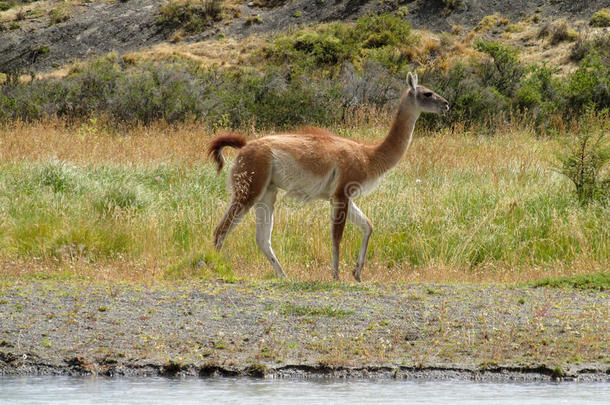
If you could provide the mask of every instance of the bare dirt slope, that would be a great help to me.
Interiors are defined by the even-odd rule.
[[[155,16],[158,11],[160,1],[148,0],[130,0],[125,2],[119,1],[114,2],[98,1],[76,6],[72,11],[72,16],[68,21],[50,25],[47,14],[52,5],[44,5],[44,11],[25,14],[25,17],[17,22],[21,28],[0,32],[0,71],[7,71],[13,69],[30,69],[34,71],[41,71],[84,58],[113,51],[121,52],[148,47],[166,39],[167,34],[157,25]]]
[[[167,1],[161,0],[92,1],[76,2],[67,21],[54,24],[49,23],[49,11],[58,5],[59,1],[51,0],[46,2],[35,2],[24,9],[29,10],[36,6],[39,11],[23,12],[18,18],[15,9],[0,14],[0,71],[25,70],[40,72],[84,58],[115,51],[120,53],[144,49],[171,38],[173,33],[157,25],[158,8]],[[411,0],[395,1],[363,0],[328,0],[323,2],[308,0],[292,0],[277,8],[261,8],[244,1],[236,6],[240,9],[238,18],[226,18],[207,31],[184,39],[188,41],[199,41],[214,38],[221,33],[231,37],[245,37],[253,34],[283,31],[303,24],[341,20],[352,20],[365,13],[393,12],[404,6],[409,10],[405,17],[414,27],[437,31],[446,31],[456,24],[468,29],[475,26],[484,16],[496,13],[515,22],[538,13],[542,19],[552,20],[562,18],[572,21],[588,20],[593,13],[604,7],[610,7],[610,0],[567,0],[557,1],[537,0],[465,0],[463,4],[453,9],[446,8],[442,0]]]
[[[542,18],[556,19],[563,18],[570,21],[588,20],[592,14],[602,8],[610,6],[610,0],[591,0],[587,1],[575,0],[552,1],[544,0],[535,1],[529,0],[464,0],[462,4],[453,9],[448,9],[441,0],[414,0],[392,1],[366,0],[329,0],[322,2],[307,0],[293,0],[281,7],[269,10],[263,10],[252,7],[247,8],[245,15],[257,14],[261,16],[261,23],[248,25],[238,19],[228,30],[231,34],[246,36],[256,32],[283,31],[290,27],[305,23],[324,22],[354,19],[366,13],[394,12],[401,7],[407,7],[408,11],[405,17],[413,27],[439,32],[450,30],[453,25],[459,25],[469,29],[474,27],[483,17],[496,13],[513,21],[517,21],[539,13]]]

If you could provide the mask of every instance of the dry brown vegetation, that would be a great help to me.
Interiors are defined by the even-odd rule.
[[[51,120],[44,122],[30,124],[22,122],[16,122],[3,126],[0,136],[0,162],[41,161],[56,159],[82,165],[112,163],[130,165],[148,165],[166,162],[180,162],[188,165],[201,164],[206,160],[205,151],[207,144],[213,135],[202,128],[198,123],[182,124],[177,126],[159,122],[146,126],[132,126],[121,128],[110,128],[100,119],[87,121],[80,124],[71,125],[61,120]]]

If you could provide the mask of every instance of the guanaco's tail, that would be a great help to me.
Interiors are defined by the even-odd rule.
[[[217,171],[220,172],[224,165],[224,159],[221,153],[222,148],[227,146],[232,147],[238,149],[244,147],[247,143],[246,138],[240,135],[234,134],[229,134],[216,137],[210,144],[208,148],[208,155],[213,158],[217,165]]]

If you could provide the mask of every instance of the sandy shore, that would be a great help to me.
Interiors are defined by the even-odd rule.
[[[25,281],[3,281],[0,285],[0,375],[74,374],[129,375],[233,375],[292,377],[365,377],[500,380],[593,380],[610,381],[610,302],[607,291],[536,288],[518,288],[510,286],[406,284],[365,284],[361,285],[270,281],[227,283],[213,281],[145,286],[130,284],[104,284],[70,280]]]

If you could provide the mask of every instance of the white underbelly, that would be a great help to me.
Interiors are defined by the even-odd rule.
[[[288,196],[299,200],[308,201],[319,199],[329,200],[337,187],[338,171],[336,167],[330,170],[327,174],[322,176],[316,175],[310,171],[302,167],[296,162],[292,160],[283,159],[278,157],[274,159],[272,167],[272,173],[271,182],[274,186],[286,191]]]
[[[382,178],[382,176],[380,176],[373,180],[368,180],[362,183],[361,186],[361,194],[359,195],[367,195],[373,191],[375,190]]]

